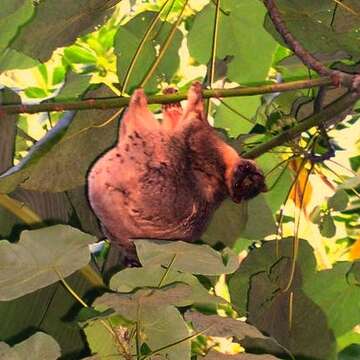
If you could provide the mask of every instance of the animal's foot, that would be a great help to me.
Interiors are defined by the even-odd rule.
[[[162,105],[163,115],[163,128],[166,130],[170,130],[174,129],[177,125],[182,115],[183,111],[180,102],[176,102],[172,103]],[[173,94],[177,93],[177,90],[173,88],[169,87],[164,90],[164,94]]]

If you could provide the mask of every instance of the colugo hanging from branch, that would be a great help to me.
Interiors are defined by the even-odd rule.
[[[163,105],[163,119],[161,124],[147,108],[147,100],[142,89],[136,90],[132,96],[129,106],[121,121],[118,141],[116,145],[96,161],[88,174],[88,194],[91,207],[101,222],[106,236],[121,247],[123,251],[129,255],[134,254],[133,239],[142,238],[191,241],[200,239],[213,213],[228,195],[236,203],[247,200],[266,190],[263,174],[253,161],[241,158],[235,150],[219,138],[206,119],[200,83],[194,83],[189,90],[187,106],[183,111],[179,103]]]

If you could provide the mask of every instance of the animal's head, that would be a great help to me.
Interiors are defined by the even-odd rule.
[[[268,191],[267,189],[264,176],[261,170],[257,166],[254,161],[243,159],[239,157],[239,159],[231,168],[226,171],[226,183],[230,197],[234,202],[238,203],[244,200],[248,200],[258,195],[259,193]]]

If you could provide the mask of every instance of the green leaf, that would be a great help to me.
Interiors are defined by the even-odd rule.
[[[271,171],[271,173],[266,176],[266,181],[269,191],[261,195],[265,196],[266,206],[267,206],[271,209],[272,213],[276,213],[280,208],[284,201],[292,183],[293,179],[287,163],[280,166],[277,166],[284,160],[276,154],[266,153],[256,159],[256,162],[260,167],[264,174],[266,174]],[[284,166],[288,167],[284,171]],[[278,167],[275,169],[273,168]]]
[[[211,245],[215,245],[216,243],[220,242],[229,247],[233,246],[237,240],[241,238],[240,234],[245,229],[248,218],[247,209],[247,203],[242,201],[239,205],[227,198],[215,212],[208,227],[205,232],[201,237],[203,241]]]
[[[54,360],[59,358],[61,354],[60,348],[56,341],[50,336],[42,332],[38,332],[29,338],[11,348],[10,346],[3,342],[0,342],[0,358],[4,360],[19,360],[23,359],[32,360],[37,360],[41,359],[48,360]]]
[[[340,351],[344,349],[350,345],[355,343],[356,344],[360,344],[360,333],[356,332],[355,329],[352,329],[352,330],[344,334],[337,337],[337,345],[338,351]]]
[[[37,230],[26,230],[21,233],[19,243],[12,244],[4,240],[0,242],[0,261],[2,270],[0,273],[0,300],[4,301],[14,299],[26,294],[47,286],[60,280],[60,276],[65,278],[89,263],[90,259],[90,255],[88,245],[96,241],[95,237],[91,236],[69,226],[63,225],[57,225]]]
[[[354,60],[360,56],[360,51],[357,45],[358,41],[358,35],[359,21],[358,16],[348,10],[346,7],[338,6],[334,15],[334,1],[330,0],[320,0],[315,2],[311,0],[304,0],[300,2],[295,2],[291,0],[280,0],[276,2],[280,10],[282,18],[290,32],[295,38],[300,40],[302,46],[312,53],[321,53],[332,54],[341,51],[350,56],[355,56]],[[265,22],[265,28],[281,43],[285,45],[280,36],[275,29],[268,15]],[[356,12],[360,9],[357,0],[351,0],[345,4]]]
[[[221,12],[220,16],[217,51],[216,55],[218,59],[222,59],[230,55],[234,57],[228,67],[227,77],[231,80],[239,83],[254,82],[264,80],[268,73],[271,66],[273,53],[275,52],[277,45],[275,41],[267,34],[263,27],[263,19],[266,12],[264,7],[260,2],[251,0],[224,0],[221,4],[222,9],[227,13]],[[188,35],[188,41],[190,54],[200,63],[205,64],[209,62],[211,54],[212,38],[212,32],[208,25],[213,23],[215,7],[211,2],[196,17]]]
[[[68,62],[70,64],[96,64],[97,60],[96,55],[91,49],[85,48],[78,45],[74,45],[69,47],[64,50],[64,61]]]
[[[113,336],[105,327],[99,320],[90,322],[84,329],[84,332],[88,343],[92,353],[97,354],[98,357],[94,357],[94,360],[96,359],[99,360],[108,358],[112,360],[123,360],[124,358],[118,354],[118,344],[114,340]],[[121,337],[120,333],[118,336]],[[135,349],[135,346],[132,347]],[[92,359],[92,357],[89,358]]]
[[[9,238],[13,229],[16,224],[19,224],[19,221],[17,217],[13,214],[7,210],[2,207],[0,207],[0,239],[2,239]]]
[[[207,355],[201,359],[208,360],[272,360],[281,359],[270,355],[262,355],[246,353],[242,353],[233,355],[226,354],[211,350],[210,352],[206,354]]]
[[[335,340],[331,330],[328,326],[326,317],[322,310],[304,294],[300,287],[301,283],[301,270],[298,268],[291,287],[291,292],[283,292],[278,288],[288,281],[290,268],[289,263],[285,258],[272,268],[270,273],[262,272],[252,276],[249,294],[248,313],[248,321],[253,324],[260,330],[275,338],[278,342],[292,353],[295,358],[322,359],[335,360]],[[290,305],[291,300],[293,305],[290,310]],[[246,349],[246,341],[244,345]],[[248,340],[247,345],[250,345]]]
[[[107,110],[88,110],[80,111],[75,116],[73,112],[67,112],[59,122],[38,142],[33,146],[26,157],[18,164],[0,176],[0,192],[7,193],[12,191],[19,185],[26,189],[31,190],[57,192],[68,190],[85,184],[88,170],[93,161],[116,141],[117,133],[117,123],[115,119],[105,126],[100,126],[119,110],[113,109]],[[87,93],[87,98],[104,97],[114,95],[108,88],[102,87],[97,90]]]
[[[23,26],[16,39],[10,46],[17,51],[23,52],[29,56],[38,59],[43,62],[49,59],[56,48],[65,46],[73,43],[78,36],[93,29],[98,25],[104,23],[107,18],[113,11],[113,6],[120,0],[109,0],[105,2],[102,0],[94,0],[90,2],[86,0],[80,0],[75,2],[70,0],[60,0],[56,1],[42,1],[35,4],[35,15],[32,20]]]
[[[214,119],[215,121],[214,126],[225,129],[230,137],[236,137],[242,134],[246,134],[254,127],[255,123],[252,119],[254,118],[257,109],[261,104],[261,96],[251,96],[247,97],[242,97],[226,99],[216,108],[216,113]]]
[[[250,281],[253,275],[260,272],[269,270],[271,266],[282,258],[291,258],[293,250],[293,238],[285,238],[278,241],[265,241],[260,248],[255,248],[250,251],[248,255],[243,261],[237,271],[229,277],[229,289],[232,301],[237,307],[237,312],[241,315],[246,315],[247,297],[250,285]],[[302,269],[304,278],[316,268],[316,261],[311,247],[306,240],[299,240],[299,253],[297,263]]]
[[[241,342],[246,339],[251,339],[258,344],[257,352],[258,354],[261,350],[282,353],[283,349],[275,340],[263,335],[260,331],[253,326],[245,322],[238,319],[229,318],[216,315],[207,315],[194,311],[187,311],[185,314],[185,320],[191,323],[195,331],[201,332],[201,334],[206,336],[232,338],[234,342]],[[228,358],[224,356],[224,359],[252,359],[251,354],[243,354],[232,355]],[[265,355],[262,357],[258,355],[253,359],[278,359],[270,355]],[[214,352],[214,357],[209,358],[215,359],[222,359],[219,353]],[[216,354],[219,357],[215,357]]]
[[[340,352],[338,356],[338,360],[358,360],[360,357],[360,344],[352,344]]]
[[[44,98],[50,95],[49,94],[46,90],[42,89],[44,88],[35,87],[27,87],[25,90],[25,95],[30,98]]]
[[[0,316],[1,320],[0,333],[0,339],[12,345],[25,337],[32,335],[35,328],[48,334],[54,337],[61,347],[63,357],[80,358],[84,350],[87,346],[82,332],[79,326],[68,321],[70,314],[81,308],[78,302],[59,281],[52,285],[21,297],[11,301],[0,301]],[[93,285],[88,282],[80,272],[76,272],[66,279],[71,288],[82,298],[91,291],[95,290]]]
[[[331,214],[326,213],[322,218],[322,220],[320,224],[319,225],[319,229],[322,236],[330,238],[334,236],[336,233],[336,227],[333,219],[331,215]]]
[[[242,231],[241,236],[247,239],[259,240],[269,235],[276,233],[276,226],[273,214],[268,204],[265,199],[264,195],[261,194],[256,197],[248,202],[248,209],[247,222],[244,231]]]
[[[173,270],[177,270],[194,274],[209,275],[213,275],[228,274],[234,272],[238,266],[238,260],[237,255],[228,249],[227,252],[222,255],[207,245],[199,245],[178,241],[134,240],[139,260],[143,266],[152,265],[161,265],[166,267],[170,265]]]
[[[191,288],[185,284],[178,283],[178,284],[167,286],[161,289],[141,289],[133,294],[106,294],[95,300],[95,305],[105,305],[111,307],[122,317],[131,321],[138,322],[141,330],[140,339],[142,343],[146,343],[149,348],[153,351],[172,344],[179,341],[177,345],[164,349],[160,354],[167,354],[167,358],[172,359],[190,359],[190,342],[188,341],[179,342],[190,334],[181,315],[175,307],[171,306],[171,304],[185,305],[183,299],[191,295]]]
[[[203,286],[195,276],[187,273],[182,273],[175,270],[168,270],[158,266],[149,266],[144,266],[146,267],[124,269],[113,276],[110,281],[110,288],[118,292],[126,293],[127,292],[131,292],[139,288],[165,286],[176,283],[184,283],[191,287],[191,295],[188,301],[193,304],[200,305],[227,303],[224,299],[218,297],[210,294]]]
[[[336,211],[342,211],[346,209],[349,199],[347,194],[345,190],[338,190],[333,196],[328,199],[328,207]]]
[[[356,283],[352,284],[347,277],[352,264],[347,262],[335,264],[332,269],[316,272],[314,270],[312,276],[307,279],[304,284],[304,291],[327,315],[329,325],[337,337],[352,329],[359,322],[360,306],[360,294],[359,287]]]
[[[0,41],[0,56],[8,46],[9,42],[16,36],[18,31],[20,27],[28,21],[32,16],[34,11],[33,2],[32,0],[3,0],[1,5],[0,22],[0,32],[2,35]]]
[[[140,14],[124,25],[120,26],[115,38],[115,52],[117,56],[117,70],[120,82],[124,81],[125,75],[128,71],[130,65],[138,47],[140,44],[152,20],[158,14],[155,12],[145,12]],[[130,81],[126,90],[128,92],[139,85],[150,69],[157,56],[157,52],[156,48],[163,45],[173,25],[166,22],[160,21],[158,25],[153,31],[151,40],[145,43],[143,48],[131,74]],[[170,45],[155,72],[155,74],[145,87],[148,91],[157,91],[157,84],[162,81],[171,82],[172,77],[178,68],[180,59],[178,53],[182,39],[181,31],[177,30],[172,40]]]
[[[0,56],[0,72],[1,72],[14,69],[27,69],[33,67],[35,67],[39,65],[38,61],[27,56],[26,55],[9,48],[6,48]]]
[[[139,304],[143,307],[151,308],[164,307],[169,305],[182,306],[187,306],[192,304],[191,293],[191,287],[184,283],[177,283],[175,284],[171,284],[161,288],[142,288],[133,293],[128,294],[118,293],[108,293],[103,295],[95,300],[95,306],[104,305],[113,309],[118,314],[130,321],[136,321]]]
[[[76,73],[71,72],[66,75],[65,82],[59,93],[56,97],[56,101],[67,101],[77,99],[82,96],[85,91],[87,90],[90,85],[91,75],[76,74]]]
[[[360,186],[360,175],[359,175],[352,177],[348,179],[342,184],[340,184],[338,188],[341,189],[347,189],[358,188],[356,187]]]
[[[316,224],[320,224],[322,220],[322,216],[323,212],[321,206],[315,206],[310,215],[310,219],[312,222]]]
[[[266,344],[271,345],[274,352],[276,350],[281,353],[283,349],[272,339],[264,335],[255,327],[241,320],[219,316],[220,315],[207,315],[194,311],[187,311],[185,314],[185,320],[190,322],[196,331],[201,331],[202,334],[206,336],[223,337],[234,337],[236,342],[243,340],[246,338],[256,339],[258,342],[259,348],[266,348]]]

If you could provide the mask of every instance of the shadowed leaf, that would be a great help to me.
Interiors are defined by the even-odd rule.
[[[10,243],[6,240],[0,241],[0,299],[3,301],[14,299],[26,294],[47,286],[60,280],[58,276],[66,277],[88,264],[90,260],[89,244],[95,242],[96,238],[71,227],[64,225],[56,225],[38,230],[26,230],[21,233],[19,242],[15,244]]]
[[[107,17],[112,11],[112,7],[117,4],[120,0],[81,0],[76,2],[69,0],[52,0],[48,1],[42,1],[34,5],[35,11],[35,15],[33,19],[22,28],[16,39],[10,46],[17,51],[23,52],[29,56],[39,60],[43,62],[49,59],[56,48],[68,45],[75,41],[78,36],[90,31],[105,21]]]
[[[222,255],[207,245],[201,245],[191,244],[180,241],[173,242],[169,241],[139,240],[135,240],[135,244],[138,256],[143,266],[152,265],[159,265],[168,266],[172,263],[171,268],[177,270],[194,274],[209,275],[216,275],[232,273],[237,269],[239,262],[236,254],[227,248]]]
[[[59,358],[61,354],[60,348],[56,341],[50,336],[46,334],[41,332],[37,332],[37,333],[20,343],[12,347],[8,346],[5,342],[0,342],[0,358],[4,360],[20,360],[24,359],[31,360],[40,360],[38,359],[54,360]]]

